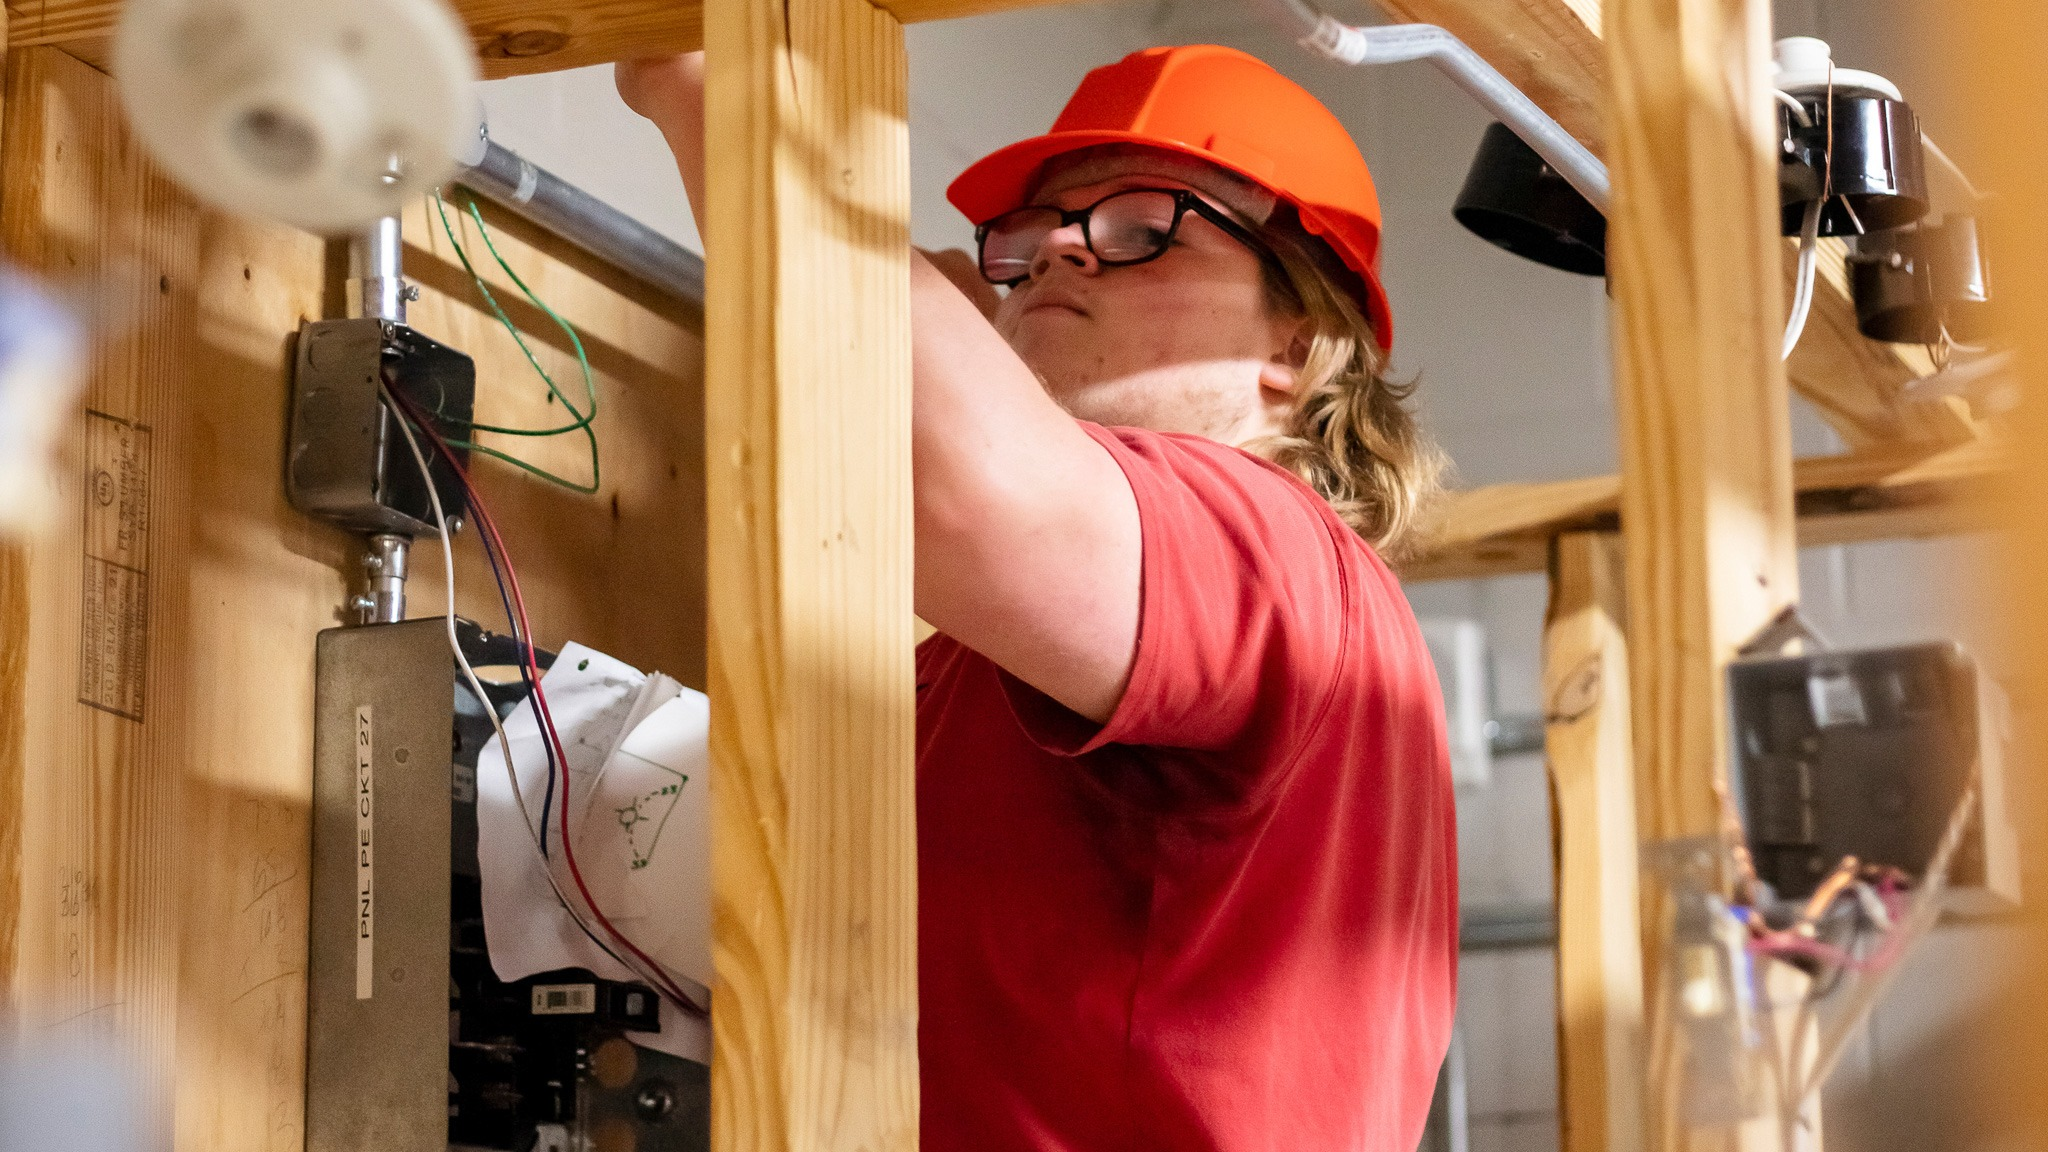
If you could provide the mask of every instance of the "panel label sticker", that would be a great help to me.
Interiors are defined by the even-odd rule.
[[[89,706],[139,722],[143,720],[148,646],[148,569],[151,508],[151,432],[147,426],[88,409],[84,505],[80,678],[78,699]]]
[[[356,942],[356,1000],[372,999],[374,966],[373,831],[373,773],[372,706],[365,704],[357,707],[355,720],[356,860],[355,938]]]
[[[563,1015],[594,1014],[596,1010],[596,987],[591,983],[536,985],[531,989],[531,1015]]]

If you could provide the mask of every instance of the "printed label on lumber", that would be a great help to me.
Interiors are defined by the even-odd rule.
[[[151,434],[148,426],[88,410],[84,505],[80,681],[79,702],[138,722],[143,719],[146,678],[148,615],[148,546],[151,512]]]

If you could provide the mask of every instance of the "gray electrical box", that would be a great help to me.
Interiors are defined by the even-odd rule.
[[[450,937],[450,802],[453,717],[452,668],[443,619],[323,631],[317,641],[313,846],[311,878],[306,1143],[307,1152],[446,1152],[448,1124]]]
[[[403,325],[375,318],[307,322],[299,332],[293,381],[292,420],[286,467],[286,495],[298,510],[359,532],[434,535],[436,528],[425,482],[379,391],[380,383],[413,403],[445,438],[467,440],[473,413],[475,371],[472,359]],[[467,506],[450,463],[423,441],[421,446],[446,512],[453,518]]]
[[[1973,773],[1980,773],[1979,811],[1952,864],[1946,906],[1957,911],[1993,911],[2018,902],[2018,852],[2006,806],[2003,751],[2006,735],[2001,696],[1960,645],[1941,643],[1735,662],[1728,671],[1732,732],[1731,781],[1758,874],[1784,898],[1805,898],[1847,856],[1920,876],[1931,861]]]

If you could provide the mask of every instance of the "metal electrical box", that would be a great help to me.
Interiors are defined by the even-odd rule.
[[[317,641],[313,846],[311,875],[306,1142],[307,1152],[443,1152],[447,1145],[448,1001],[450,974],[450,872],[448,864],[453,708],[445,623],[438,619],[323,631]]]
[[[379,396],[380,382],[418,407],[445,438],[466,440],[473,413],[475,370],[472,359],[403,325],[375,318],[312,321],[303,326],[297,339],[291,432],[287,452],[286,493],[297,509],[358,532],[433,535],[436,529],[426,486],[390,411]],[[464,509],[462,490],[448,461],[423,443],[423,451],[446,512],[453,518]]]
[[[1844,856],[1853,855],[1865,863],[1896,867],[1917,878],[1929,864],[1973,773],[1981,779],[1978,812],[1952,866],[1945,906],[1957,911],[1998,910],[2018,901],[2018,852],[2006,806],[2003,749],[2006,737],[2001,697],[1959,645],[1940,643],[1734,662],[1728,672],[1732,729],[1731,781],[1759,877],[1784,898],[1808,897]]]

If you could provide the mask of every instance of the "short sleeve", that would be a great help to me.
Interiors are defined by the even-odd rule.
[[[1249,454],[1199,437],[1084,426],[1118,461],[1135,494],[1142,530],[1142,593],[1137,651],[1129,683],[1112,717],[1099,727],[1009,675],[1002,678],[1013,711],[1030,738],[1057,755],[1122,763],[1118,745],[1173,751],[1205,791],[1245,797],[1262,789],[1264,777],[1285,770],[1285,752],[1311,727],[1332,698],[1345,641],[1348,572],[1367,552],[1312,490],[1291,475]]]

